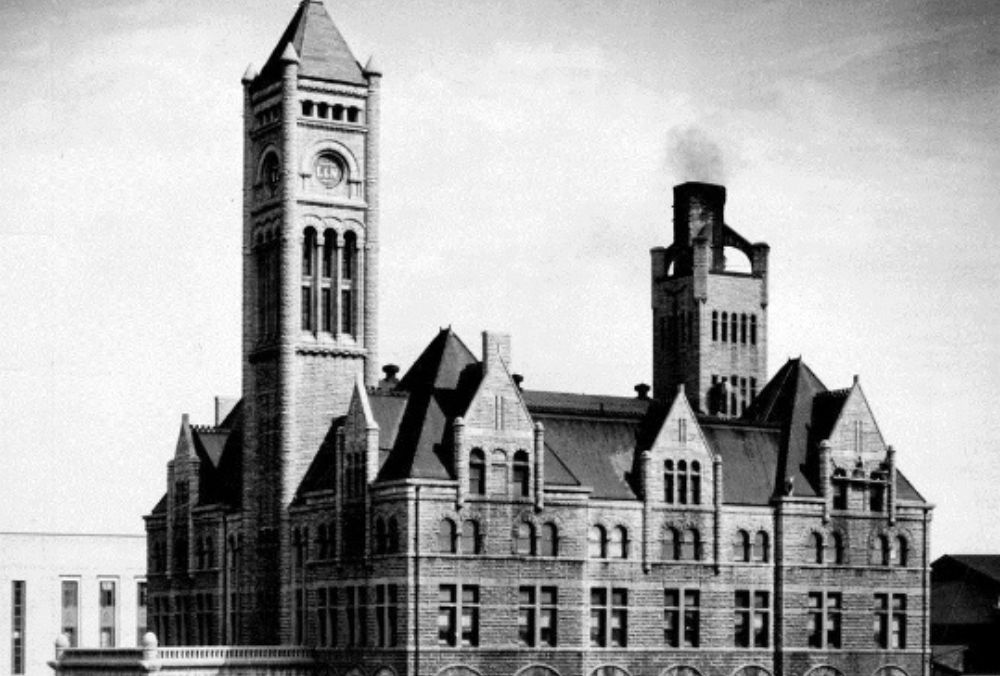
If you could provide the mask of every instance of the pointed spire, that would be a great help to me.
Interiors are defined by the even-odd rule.
[[[292,47],[295,56],[294,61],[299,63],[299,77],[367,86],[368,82],[362,69],[322,3],[315,0],[303,0],[275,47],[254,83],[257,90],[281,79],[285,62],[293,61],[287,47]]]
[[[382,74],[381,68],[377,64],[374,55],[371,55],[363,69],[367,75],[381,76]]]
[[[251,61],[248,65],[243,76],[242,77],[241,82],[245,85],[252,83],[258,76],[258,72],[255,67]]]
[[[298,53],[297,53],[293,44],[290,41],[286,46],[281,55],[280,60],[283,63],[300,63],[300,59]]]

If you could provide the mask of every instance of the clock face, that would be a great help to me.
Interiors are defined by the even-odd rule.
[[[342,182],[344,173],[343,167],[339,159],[335,155],[329,154],[322,154],[317,159],[315,165],[315,174],[317,179],[327,188],[333,188]]]

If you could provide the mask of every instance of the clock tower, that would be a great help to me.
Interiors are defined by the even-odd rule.
[[[287,558],[289,552],[288,509],[312,459],[331,433],[332,422],[346,412],[354,384],[359,376],[370,386],[377,382],[377,315],[379,195],[378,166],[380,73],[371,61],[361,67],[320,1],[304,0],[259,74],[251,66],[244,77],[243,396],[245,415],[242,494],[245,544],[241,632],[248,642],[270,643],[288,639],[290,597]]]

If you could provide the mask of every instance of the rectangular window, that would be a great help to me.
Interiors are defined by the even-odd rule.
[[[377,645],[381,647],[395,647],[398,641],[397,628],[397,585],[377,585],[376,590],[376,617]]]
[[[438,632],[438,644],[444,646],[457,646],[460,640],[462,646],[478,646],[479,638],[480,599],[478,586],[472,585],[440,585],[439,591]],[[459,632],[459,617],[461,623]]]
[[[735,594],[734,637],[736,647],[753,647],[760,648],[769,646],[770,624],[770,605],[769,592],[759,591],[737,590]]]
[[[61,585],[61,599],[62,633],[69,639],[69,647],[77,647],[79,631],[79,582],[74,580],[62,580]]]
[[[747,408],[748,404],[747,391],[747,379],[744,377],[740,377],[740,393],[741,413],[745,412]]]
[[[664,644],[669,647],[698,647],[700,640],[700,592],[696,590],[672,589],[664,589]]]
[[[457,589],[456,585],[440,585],[439,590],[439,607],[437,624],[438,628],[438,644],[442,646],[453,646],[457,645]]]
[[[312,290],[310,286],[303,286],[301,289],[301,330],[312,330]]]
[[[873,624],[875,642],[878,647],[885,649],[906,649],[906,614],[907,600],[905,594],[897,594],[879,593],[874,595],[875,602]]]
[[[824,592],[809,592],[808,597],[807,643],[810,648],[831,648],[835,649],[841,647],[841,622],[842,598],[840,593]]]
[[[885,502],[884,498],[885,494],[885,488],[882,484],[874,483],[869,486],[869,509],[871,512],[880,513],[884,511],[885,507]]]
[[[832,508],[836,510],[844,510],[848,509],[848,486],[846,481],[841,480],[833,481],[833,503]]]
[[[26,601],[26,582],[22,580],[13,580],[11,591],[11,674],[25,674],[25,649]]]
[[[144,581],[138,581],[136,587],[136,620],[137,640],[136,645],[142,646],[142,638],[146,633],[148,629],[147,610],[148,612],[148,600],[147,583]]]
[[[350,335],[354,333],[353,311],[352,294],[351,290],[341,290],[341,333]]]
[[[116,641],[117,597],[116,582],[111,580],[101,580],[99,586],[99,616],[100,638],[100,647],[115,647]]]
[[[603,588],[591,588],[590,626],[590,646],[595,647],[627,647],[628,629],[628,590],[623,588],[614,588],[610,590]]]
[[[556,587],[540,587],[522,586],[519,590],[519,605],[518,638],[521,645],[530,647],[541,646],[557,646],[557,616],[558,594]]]
[[[332,332],[332,309],[331,304],[332,300],[331,289],[326,287],[321,289],[321,329],[325,332]]]

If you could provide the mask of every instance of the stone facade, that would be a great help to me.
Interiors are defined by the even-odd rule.
[[[487,331],[476,355],[450,330],[441,330],[401,379],[391,365],[377,381],[378,70],[356,62],[320,3],[305,0],[263,70],[245,75],[244,397],[207,428],[183,420],[165,497],[147,518],[152,626],[163,649],[123,660],[200,673],[298,673],[467,676],[785,676],[927,676],[929,506],[896,468],[896,453],[882,438],[860,385],[829,391],[801,360],[790,360],[767,382],[767,244],[751,244],[724,222],[725,188],[694,182],[675,187],[674,242],[652,252],[653,397],[640,385],[634,398],[523,390],[515,373],[511,338]],[[195,644],[277,644],[263,671],[227,648],[181,650]],[[81,655],[68,650],[56,666],[64,672],[80,670]]]

